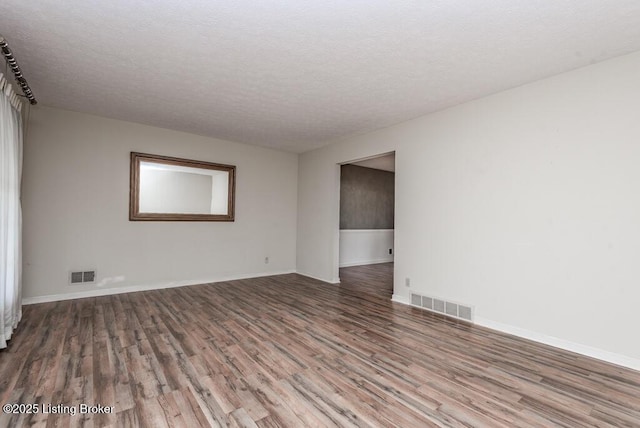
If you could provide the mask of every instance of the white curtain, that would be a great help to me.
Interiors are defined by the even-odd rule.
[[[21,300],[21,215],[20,194],[22,159],[22,132],[21,103],[9,84],[5,81],[0,73],[0,250],[0,349],[5,348],[22,315]]]

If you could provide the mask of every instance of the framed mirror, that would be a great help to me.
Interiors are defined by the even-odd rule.
[[[129,220],[134,221],[234,221],[235,183],[236,166],[148,154],[131,152],[130,171],[130,201]]]

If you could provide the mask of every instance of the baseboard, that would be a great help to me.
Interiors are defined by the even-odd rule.
[[[640,360],[623,355],[576,343],[513,326],[497,322],[481,317],[475,317],[474,324],[490,329],[554,347],[624,367],[635,370],[640,371]],[[393,294],[392,301],[413,307],[408,298],[397,294]]]
[[[395,302],[411,306],[410,304],[410,300],[407,298],[401,295],[397,294],[393,294],[391,299],[394,303]]]
[[[127,293],[132,292],[156,290],[160,289],[173,288],[196,285],[244,279],[295,273],[295,269],[277,272],[268,272],[212,278],[183,281],[177,281],[161,283],[136,285],[116,288],[96,289],[86,290],[68,293],[22,298],[23,305],[69,300],[82,298],[95,297]]]
[[[596,359],[614,364],[635,370],[640,371],[640,360],[630,357],[562,339],[494,321],[488,319],[476,317],[475,324],[494,330],[523,338],[579,354]]]
[[[337,284],[341,283],[339,278],[334,278],[334,279],[330,281],[323,278],[318,277],[305,273],[298,271],[296,273],[303,276],[320,281],[331,284]]]
[[[339,265],[340,268],[347,267],[376,264],[387,263],[393,262],[395,260],[392,258],[387,258],[385,259],[380,259],[372,260],[360,261],[345,263]]]

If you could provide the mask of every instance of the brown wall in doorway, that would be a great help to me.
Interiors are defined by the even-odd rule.
[[[341,170],[340,207],[340,229],[394,229],[394,173],[386,171],[351,165],[342,165]]]

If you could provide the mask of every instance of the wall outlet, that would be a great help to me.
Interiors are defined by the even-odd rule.
[[[264,258],[264,262],[265,264],[269,264],[269,258],[268,256]]]
[[[390,255],[393,254],[393,249],[390,248],[388,251]]]
[[[405,283],[406,287],[410,287],[410,285],[411,281],[409,277],[406,277],[405,279]]]

